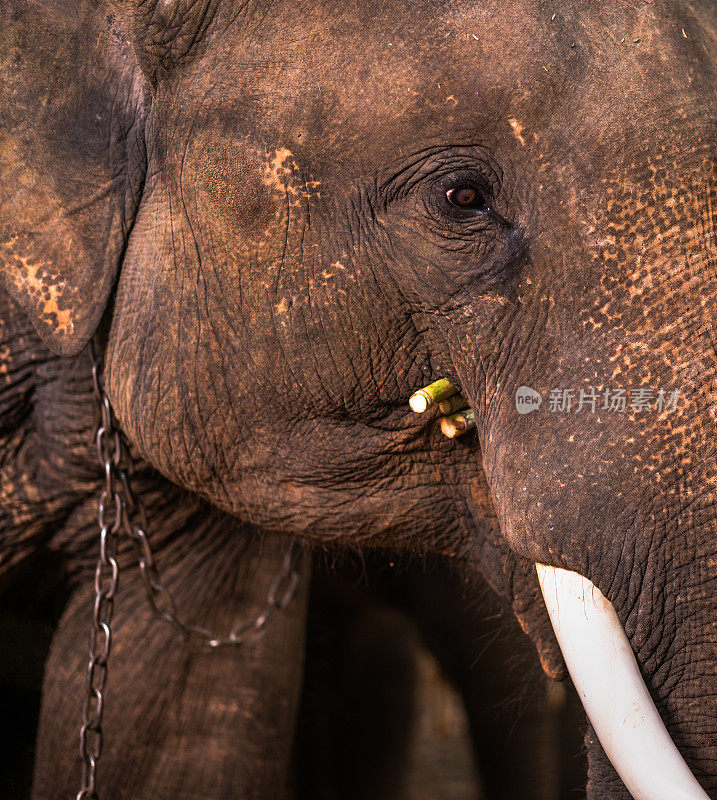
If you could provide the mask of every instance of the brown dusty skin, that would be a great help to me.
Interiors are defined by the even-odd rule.
[[[86,3],[67,14],[61,4],[16,2],[1,11],[0,71],[3,77],[0,201],[0,271],[5,289],[0,325],[3,366],[0,540],[4,565],[20,564],[38,545],[63,548],[75,565],[87,541],[72,534],[77,520],[87,519],[96,477],[82,454],[88,415],[86,343],[104,314],[109,394],[134,451],[170,484],[267,532],[451,554],[480,568],[495,590],[508,598],[550,675],[563,667],[539,597],[533,561],[579,570],[614,603],[667,728],[707,791],[717,792],[716,688],[711,664],[717,614],[716,419],[715,12],[712,0],[556,3],[537,0],[391,4],[168,2],[122,2],[119,10]],[[476,416],[477,432],[448,441],[431,415],[407,412],[406,398],[440,376],[459,386]],[[550,390],[637,390],[681,391],[676,411],[550,410]],[[625,789],[589,734],[590,800],[625,800]],[[519,416],[513,399],[518,386],[531,386],[545,399],[538,412]],[[470,186],[484,204],[471,211],[450,204],[449,191]],[[274,397],[271,416],[255,400]]]

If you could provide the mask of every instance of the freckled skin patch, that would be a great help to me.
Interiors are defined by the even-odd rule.
[[[288,148],[283,147],[276,149],[273,155],[268,160],[265,169],[265,181],[266,185],[280,193],[289,192],[295,195],[299,193],[296,188],[288,184],[290,178],[292,174],[292,164],[296,168],[295,162],[285,165],[287,161],[294,156]]]
[[[273,191],[283,196],[287,194],[291,196],[291,203],[296,204],[301,196],[307,200],[315,199],[320,200],[321,196],[318,190],[321,184],[319,180],[302,180],[298,178],[299,168],[291,151],[287,148],[282,147],[276,149],[272,155],[268,157],[264,170],[263,179],[264,184]]]
[[[32,256],[24,256],[19,252],[17,239],[15,238],[0,244],[0,258],[5,259],[5,268],[11,271],[17,291],[28,295],[37,309],[38,316],[50,326],[55,334],[71,335],[74,329],[73,316],[73,298],[64,297],[67,287],[62,279],[52,277],[42,264],[32,262]]]
[[[511,118],[508,120],[516,138],[523,147],[526,145],[525,139],[522,135],[524,129],[522,124],[514,118]]]

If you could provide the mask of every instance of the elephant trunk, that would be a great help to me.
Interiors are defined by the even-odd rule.
[[[654,704],[642,677],[628,639],[612,605],[592,582],[577,573],[536,563],[536,569],[549,615],[569,671],[602,747],[634,800],[708,800],[708,796],[692,774],[671,738]]]

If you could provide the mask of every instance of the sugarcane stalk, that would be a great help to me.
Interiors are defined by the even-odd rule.
[[[435,405],[447,399],[458,392],[458,389],[446,379],[442,378],[416,391],[409,399],[409,404],[412,410],[417,413],[423,413]]]
[[[449,438],[454,438],[462,435],[468,431],[475,429],[476,425],[474,413],[472,409],[466,409],[442,418],[440,421],[441,429],[444,435]]]
[[[469,402],[460,394],[457,394],[449,398],[440,402],[439,407],[441,414],[448,416],[467,407]]]

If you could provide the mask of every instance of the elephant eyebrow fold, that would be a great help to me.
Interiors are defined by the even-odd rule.
[[[451,144],[428,148],[411,155],[403,167],[394,171],[379,183],[379,191],[388,202],[405,197],[418,184],[427,177],[455,170],[473,169],[482,175],[491,193],[495,194],[502,183],[502,171],[492,164],[485,147],[479,144],[464,144]]]

